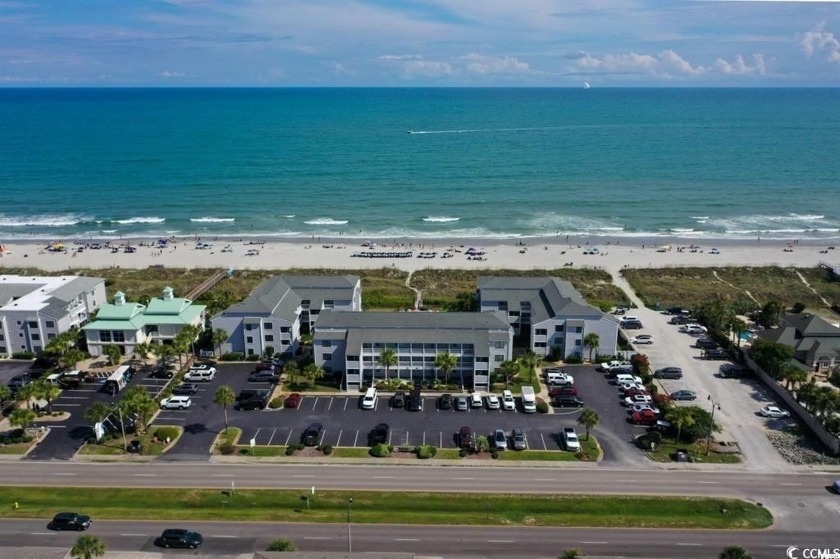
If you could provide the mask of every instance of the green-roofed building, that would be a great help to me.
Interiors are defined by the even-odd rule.
[[[184,327],[191,325],[203,329],[205,322],[205,306],[193,304],[189,299],[175,297],[171,287],[165,287],[161,298],[152,299],[147,306],[134,302],[127,302],[122,292],[116,292],[113,302],[102,305],[95,320],[83,328],[87,339],[88,350],[92,356],[100,356],[105,345],[114,344],[119,347],[124,355],[131,355],[138,343],[170,344]]]

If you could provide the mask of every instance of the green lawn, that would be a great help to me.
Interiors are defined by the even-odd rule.
[[[772,515],[764,508],[737,499],[627,496],[530,495],[483,493],[412,493],[409,499],[405,492],[335,491],[318,491],[308,511],[302,499],[309,492],[304,490],[237,490],[233,493],[210,489],[134,489],[120,488],[2,487],[0,491],[0,502],[21,503],[18,509],[9,508],[4,515],[16,518],[50,518],[59,510],[78,510],[99,519],[165,520],[198,520],[341,523],[346,521],[348,498],[353,497],[353,522],[358,523],[533,526],[586,526],[694,528],[715,529],[760,529],[772,524]]]
[[[685,448],[694,462],[699,463],[732,464],[743,462],[740,454],[727,454],[711,452],[707,455],[705,442],[699,442],[692,444],[684,443],[676,444],[673,439],[664,439],[657,446],[655,451],[646,451],[646,455],[652,460],[658,462],[673,462],[673,455],[677,448]]]
[[[79,450],[79,454],[86,455],[103,455],[110,456],[127,454],[124,450],[124,441],[121,436],[98,443],[90,443],[86,444]],[[142,446],[142,450],[141,455],[154,456],[162,454],[167,445],[164,441],[159,441],[153,436],[157,429],[162,426],[158,425],[141,435],[126,433],[125,444],[130,444],[132,440],[140,439]],[[179,436],[183,431],[182,427],[177,426],[167,426],[174,427],[179,430]]]
[[[369,455],[370,448],[366,447],[357,448],[343,447],[334,447],[332,456],[343,458],[373,458]]]
[[[576,453],[560,450],[551,450],[545,451],[541,450],[509,451],[500,453],[500,459],[507,461],[597,461],[600,456],[601,451],[596,438],[592,436],[587,440],[584,434],[580,436],[581,452]]]

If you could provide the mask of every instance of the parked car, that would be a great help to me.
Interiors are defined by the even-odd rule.
[[[681,367],[664,367],[655,371],[653,377],[660,379],[681,379],[683,375]]]
[[[86,530],[90,527],[92,520],[90,516],[85,515],[73,512],[63,512],[55,515],[52,520],[48,525],[48,528],[52,530],[67,530],[82,531]]]
[[[683,314],[681,315],[677,315],[672,317],[669,321],[670,324],[679,325],[689,324],[695,320],[689,315]]]
[[[459,429],[458,436],[458,444],[461,449],[472,450],[474,447],[474,440],[470,426],[463,426]]]
[[[254,372],[269,371],[274,372],[275,370],[275,366],[270,362],[262,362],[258,364],[257,364]]]
[[[203,370],[194,370],[190,369],[184,376],[184,380],[192,382],[208,382],[212,381],[215,375],[215,369]]]
[[[670,394],[671,400],[687,400],[692,401],[697,398],[697,394],[693,391],[685,389],[681,389]]]
[[[59,380],[59,385],[65,389],[79,389],[85,382],[89,382],[91,380],[91,375],[87,372],[85,372],[74,370],[62,374]]]
[[[184,548],[195,549],[201,546],[203,542],[203,538],[201,534],[196,532],[184,529],[165,529],[156,542],[160,546],[166,548]]]
[[[654,338],[652,335],[644,334],[642,335],[635,336],[631,338],[631,342],[637,345],[649,345],[654,343]]]
[[[481,394],[477,392],[473,392],[470,396],[470,404],[472,408],[483,408],[483,400]]]
[[[630,406],[641,403],[642,404],[648,404],[652,402],[651,396],[638,394],[637,395],[626,397],[623,401],[625,405]]]
[[[280,377],[271,370],[262,370],[251,373],[248,378],[248,382],[265,382],[274,383],[278,382],[279,378]]]
[[[666,314],[673,315],[686,315],[690,314],[690,310],[680,306],[671,306],[666,309]]]
[[[268,398],[267,394],[264,395],[256,394],[249,398],[239,401],[237,405],[238,408],[243,411],[259,411],[265,409],[268,403]]]
[[[718,348],[711,348],[713,349],[708,349],[703,352],[703,357],[708,360],[726,360],[730,358],[730,356],[725,350]]]
[[[604,372],[606,372],[616,368],[623,367],[632,367],[632,365],[629,361],[625,361],[611,360],[600,364],[599,369]]]
[[[21,389],[23,387],[33,382],[32,377],[26,374],[13,376],[8,384],[9,389],[14,393]]]
[[[174,395],[168,398],[161,400],[160,405],[161,409],[175,409],[182,410],[191,407],[191,400],[189,396]]]
[[[174,376],[174,372],[162,366],[154,366],[150,371],[147,378],[156,379],[170,379]]]
[[[627,397],[638,395],[646,395],[650,396],[650,392],[643,388],[630,388],[624,391],[624,396]]]
[[[215,374],[217,372],[215,366],[205,363],[197,363],[189,366],[189,371],[211,371]]]
[[[519,451],[527,449],[527,442],[524,433],[523,429],[514,429],[511,436],[512,444],[512,449]]]
[[[748,378],[755,375],[751,369],[730,363],[725,363],[719,369],[719,376],[722,378]]]
[[[507,450],[507,437],[503,429],[494,429],[492,436],[493,445],[496,450]]]
[[[637,425],[654,425],[658,420],[658,415],[651,410],[643,410],[641,411],[634,411],[631,415],[631,422]]]
[[[695,343],[695,347],[703,349],[714,349],[719,348],[719,344],[713,339],[708,337],[699,337]]]
[[[467,397],[463,395],[460,395],[455,398],[455,411],[467,411],[469,407],[469,401]]]
[[[577,388],[573,386],[565,386],[561,387],[554,387],[549,389],[549,398],[555,398],[561,396],[577,396],[578,394]]]
[[[620,327],[626,330],[634,330],[643,328],[643,323],[639,320],[625,320],[620,323]]]
[[[579,439],[576,433],[574,428],[568,427],[563,429],[560,437],[564,447],[567,450],[576,452],[580,450],[580,446]]]
[[[693,335],[701,335],[707,333],[707,329],[699,324],[693,323],[682,325],[679,329],[680,332],[687,333]]]
[[[172,389],[172,394],[182,396],[186,395],[187,396],[193,395],[197,393],[199,388],[197,384],[193,383],[184,383],[178,386],[177,386]]]
[[[575,407],[579,408],[585,405],[584,401],[580,399],[575,396],[561,396],[556,398],[553,403],[555,407]]]
[[[625,394],[629,391],[635,389],[644,390],[644,385],[634,382],[622,382],[618,386],[619,393]]]
[[[652,404],[636,403],[638,404],[633,404],[630,408],[631,413],[636,412],[641,412],[647,410],[652,412],[657,415],[659,415],[660,411],[652,406]]]
[[[374,446],[378,444],[387,444],[389,441],[389,434],[390,432],[389,425],[385,423],[380,423],[375,426],[372,430],[370,434],[370,446]]]
[[[319,440],[323,431],[323,425],[320,423],[312,423],[306,428],[301,437],[301,442],[306,446],[317,446]]]
[[[515,400],[511,391],[509,390],[504,390],[502,394],[502,407],[506,410],[515,410]]]
[[[406,395],[404,391],[396,391],[392,398],[392,407],[397,408],[401,408],[405,407],[406,401]]]
[[[767,405],[758,412],[764,417],[771,418],[786,418],[790,416],[790,413],[786,410],[784,410],[774,405]]]
[[[438,400],[438,408],[442,410],[451,410],[453,407],[453,399],[452,395],[447,393],[440,396]]]
[[[408,411],[423,411],[423,400],[421,391],[419,387],[415,387],[411,392],[408,398],[407,407]]]
[[[491,393],[485,396],[485,401],[487,409],[492,410],[496,410],[500,409],[500,403],[499,399],[496,395]]]
[[[298,408],[302,399],[302,395],[299,393],[290,393],[284,400],[284,407],[293,409]]]

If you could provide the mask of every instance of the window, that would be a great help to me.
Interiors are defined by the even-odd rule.
[[[544,342],[535,342],[534,345],[535,348],[543,348],[547,347],[546,343]]]
[[[45,324],[46,328],[54,328],[55,326],[55,325],[54,321],[45,321]]]
[[[273,329],[273,323],[269,322],[265,322],[263,325],[264,329],[269,330]]]
[[[334,300],[324,300],[323,307],[329,309],[334,307]]]
[[[290,327],[286,326],[284,326],[280,328],[280,332],[283,333],[289,333],[290,331]]]
[[[274,336],[272,335],[265,335],[264,338],[265,342],[273,342],[274,340]]]
[[[27,324],[30,329],[38,329],[38,322],[36,321],[28,321]]]
[[[122,331],[113,331],[112,333],[113,341],[119,343],[124,343],[125,341],[125,333]]]
[[[307,300],[305,299],[301,301],[301,306],[304,307],[304,308],[309,306],[310,304],[310,300]]]
[[[582,340],[578,339],[576,339],[575,342],[575,346],[581,346],[582,344]]]
[[[495,355],[494,357],[494,361],[497,362],[503,362],[504,360],[504,355]]]
[[[6,353],[7,351],[6,347],[4,346],[0,346],[0,353]]]
[[[253,326],[252,324],[245,324],[245,330],[247,331],[251,331]]]
[[[35,345],[37,346],[33,346],[33,351],[37,353],[42,351],[42,348],[43,347]]]
[[[253,343],[253,336],[247,336],[246,339],[246,343],[251,344]]]
[[[547,329],[543,328],[539,328],[535,329],[535,335],[547,335]]]
[[[478,363],[485,363],[489,362],[489,359],[487,357],[483,357],[479,356],[480,357],[476,357],[475,360]]]
[[[322,340],[321,345],[321,346],[326,348],[331,347],[331,340]]]
[[[4,335],[2,334],[0,334],[0,341],[5,341]]]
[[[347,361],[350,362],[359,362],[359,356],[348,355],[347,357]]]
[[[494,348],[497,349],[505,349],[506,345],[506,342],[502,341],[498,341],[494,342]]]
[[[36,333],[32,333],[34,334],[31,334],[31,339],[34,341],[39,341],[40,339],[40,335]]]
[[[499,311],[504,311],[508,310],[508,305],[506,301],[504,301],[498,303],[498,307],[497,307]]]
[[[254,349],[248,349],[247,352],[248,355],[253,355],[255,354]]]
[[[328,353],[324,353],[323,356],[324,361],[331,361],[332,357],[332,354]]]
[[[583,329],[583,327],[579,326],[575,328],[575,332],[578,333],[582,333]]]
[[[111,342],[112,340],[111,332],[109,331],[100,331],[99,335],[101,343],[102,342]]]
[[[56,334],[52,333],[48,333],[47,338],[49,340],[51,340],[55,338],[56,336]]]

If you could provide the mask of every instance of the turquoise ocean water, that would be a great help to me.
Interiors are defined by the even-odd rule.
[[[490,238],[574,235],[621,237],[677,236],[687,238],[840,239],[840,89],[599,89],[0,89],[0,238],[64,239],[127,236],[199,235],[280,237],[345,236],[353,238]]]

